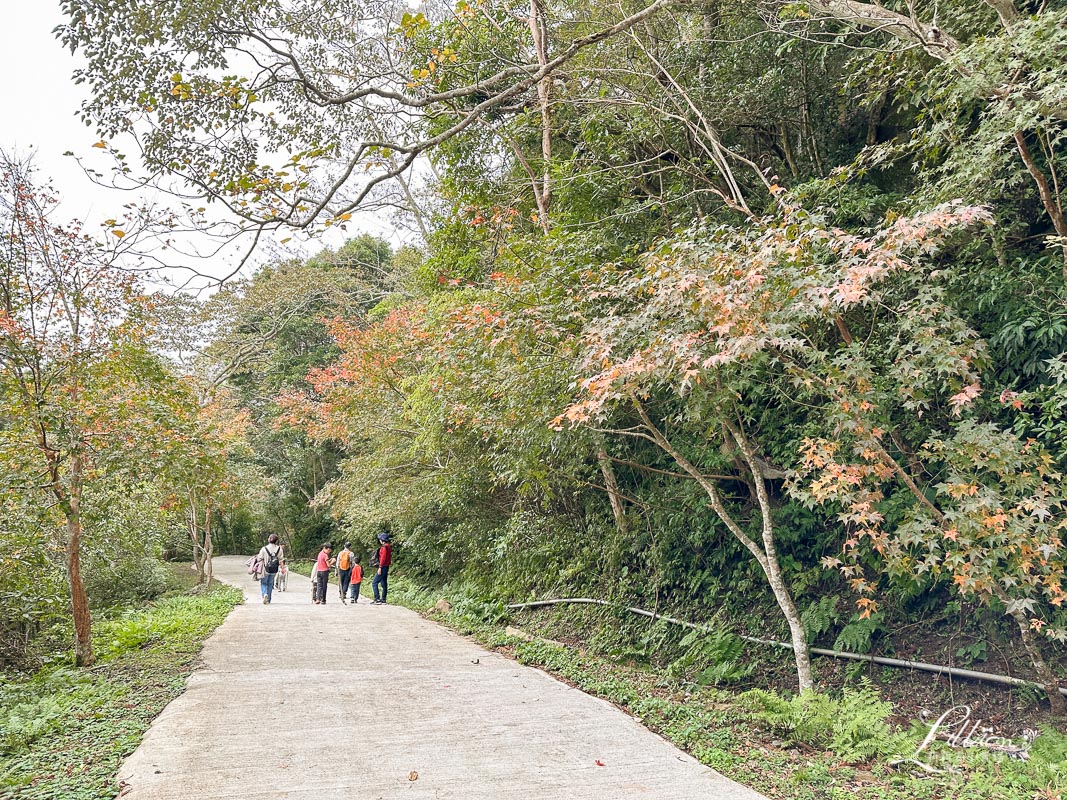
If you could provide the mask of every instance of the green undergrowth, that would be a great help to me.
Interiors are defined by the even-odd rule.
[[[628,649],[615,646],[598,652],[589,631],[584,632],[582,648],[539,638],[531,641],[506,633],[510,612],[500,603],[468,598],[459,592],[422,590],[400,579],[392,581],[389,597],[524,663],[542,669],[588,693],[606,699],[715,770],[772,798],[795,800],[1012,800],[1061,800],[1067,787],[1067,736],[1044,728],[1031,749],[1029,761],[1014,760],[979,749],[959,750],[935,742],[921,759],[943,774],[931,774],[911,765],[892,766],[890,762],[911,755],[927,731],[919,724],[905,730],[891,722],[893,706],[865,681],[836,693],[784,696],[774,692],[737,688],[751,674],[739,649],[720,634],[702,637],[676,633],[671,656],[660,664],[640,657],[646,641]],[[444,613],[432,610],[440,598],[447,598],[452,608]]]
[[[59,657],[33,675],[0,675],[0,797],[4,800],[93,800],[116,796],[115,775],[123,759],[135,749],[152,720],[166,705],[183,691],[187,677],[196,665],[203,641],[243,599],[239,589],[215,584],[209,592],[174,591],[141,608],[117,612],[94,625],[94,648],[99,660],[89,669],[75,669],[67,656]]]

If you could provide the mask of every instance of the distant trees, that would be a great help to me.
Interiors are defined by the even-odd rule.
[[[338,456],[334,443],[309,441],[306,432],[287,424],[280,405],[281,398],[308,386],[308,371],[323,367],[336,357],[339,349],[328,331],[333,320],[343,318],[355,325],[364,324],[366,311],[400,288],[400,274],[392,266],[393,251],[387,242],[367,235],[351,239],[336,251],[326,250],[302,262],[294,260],[267,266],[248,280],[226,285],[203,306],[203,316],[212,334],[197,368],[246,423],[241,454],[229,462],[260,473],[272,488],[255,506],[260,524],[278,530],[297,552],[310,548],[330,534],[332,524],[327,514],[311,505],[320,491],[336,475]]]

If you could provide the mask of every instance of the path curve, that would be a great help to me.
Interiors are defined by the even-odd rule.
[[[202,667],[190,676],[187,690],[163,711],[119,772],[126,800],[186,800],[198,798],[354,800],[403,798],[445,800],[766,800],[762,796],[713,772],[607,703],[487,650],[399,606],[341,605],[334,582],[326,606],[311,604],[309,579],[291,574],[288,590],[265,607],[240,557],[221,557],[214,560],[215,576],[245,590],[246,604],[236,608],[205,644]]]

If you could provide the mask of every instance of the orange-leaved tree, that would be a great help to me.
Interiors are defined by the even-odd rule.
[[[697,229],[690,235],[669,241],[648,255],[644,268],[617,276],[615,269],[606,269],[607,283],[587,290],[595,298],[584,333],[586,348],[576,399],[556,423],[588,426],[616,436],[638,437],[660,447],[703,489],[724,527],[757,561],[788,626],[801,691],[813,688],[807,636],[779,561],[774,483],[787,476],[789,464],[773,465],[761,441],[784,438],[775,417],[762,412],[767,402],[788,408],[791,415],[810,413],[813,425],[824,424],[821,405],[866,368],[858,361],[850,367],[841,356],[854,341],[845,318],[851,311],[867,309],[873,288],[888,284],[938,249],[951,231],[985,218],[981,210],[953,204],[913,218],[901,219],[866,237],[838,229],[780,199],[779,214],[744,228]],[[699,446],[671,432],[696,426],[705,434]],[[948,330],[940,354],[957,346]]]
[[[94,486],[119,480],[141,458],[147,433],[156,428],[157,414],[151,398],[156,388],[167,385],[169,373],[145,347],[151,299],[140,290],[134,277],[116,266],[144,230],[139,213],[132,210],[124,221],[108,220],[103,240],[85,234],[78,224],[60,225],[53,220],[56,202],[48,190],[34,185],[32,168],[5,155],[0,161],[0,391],[6,418],[0,428],[0,469],[10,477],[16,490],[46,498],[47,516],[55,521],[59,548],[64,554],[75,637],[75,660],[79,666],[93,663],[90,610],[81,571],[86,495]]]

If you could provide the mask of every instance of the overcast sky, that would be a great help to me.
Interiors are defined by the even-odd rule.
[[[101,172],[108,172],[97,151],[90,146],[99,138],[77,118],[77,111],[86,94],[70,80],[77,63],[71,53],[60,46],[51,31],[63,20],[58,2],[54,0],[0,0],[2,14],[0,26],[0,138],[0,149],[20,155],[34,153],[34,161],[42,174],[52,179],[62,200],[60,211],[62,219],[77,218],[93,223],[119,215],[119,209],[131,199],[129,194],[96,186],[84,174],[72,158],[62,156],[68,150],[93,161]],[[397,238],[390,225],[374,219],[365,219],[357,226],[350,226],[348,235],[356,235],[365,230],[396,242]],[[198,266],[203,271],[218,275],[228,273],[236,258],[231,255]],[[313,241],[303,252],[317,252],[323,245]],[[332,240],[328,243],[335,247],[341,242]]]
[[[70,79],[75,63],[73,56],[59,45],[50,31],[61,21],[58,3],[51,1],[0,0],[0,6],[4,7],[3,23],[0,27],[0,97],[0,148],[21,155],[34,151],[36,162],[41,171],[54,179],[64,198],[64,216],[83,217],[97,206],[112,202],[107,191],[96,190],[73,161],[62,156],[64,151],[87,152],[96,137],[75,117],[83,95]],[[100,213],[107,213],[101,208],[95,208]]]

